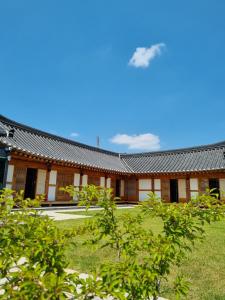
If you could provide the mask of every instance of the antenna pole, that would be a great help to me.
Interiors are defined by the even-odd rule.
[[[96,144],[99,149],[100,145],[100,138],[101,137],[97,136],[96,143]]]

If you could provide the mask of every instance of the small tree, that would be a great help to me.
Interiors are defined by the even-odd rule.
[[[116,205],[110,189],[101,189],[94,186],[88,186],[79,191],[71,186],[64,189],[68,194],[79,197],[80,205],[85,205],[88,209],[93,202],[103,209],[81,229],[69,231],[59,231],[54,222],[32,207],[38,206],[42,196],[34,199],[24,199],[23,192],[16,193],[5,188],[0,194],[0,287],[1,299],[76,299],[80,300],[93,299],[96,295],[102,298],[110,294],[114,299],[155,299],[164,292],[164,284],[173,267],[180,265],[187,252],[191,251],[196,241],[202,239],[204,235],[204,224],[214,222],[224,216],[224,204],[209,193],[198,197],[185,204],[177,205],[165,205],[153,194],[149,193],[149,199],[140,206],[139,214],[124,214],[120,217],[116,213]],[[95,244],[99,247],[111,247],[116,254],[115,261],[101,264],[97,271],[86,279],[80,279],[78,274],[68,275],[65,270],[67,263],[65,256],[65,246],[78,234],[82,234],[86,231],[90,231],[91,237],[89,243]],[[150,217],[157,217],[161,219],[163,227],[161,233],[155,233],[151,230],[143,227],[144,220]],[[174,291],[178,296],[187,294],[188,284],[178,273],[174,285]],[[13,206],[20,209],[16,211],[12,211]]]
[[[126,299],[130,300],[143,299],[156,299],[164,292],[164,282],[168,280],[168,276],[173,268],[180,265],[188,252],[192,250],[196,241],[203,239],[205,231],[204,227],[205,223],[209,224],[220,219],[224,216],[224,205],[211,191],[194,199],[187,203],[176,205],[175,204],[165,205],[155,194],[151,193],[148,196],[148,200],[140,204],[140,212],[135,215],[125,214],[119,217],[115,214],[116,210],[115,198],[112,197],[112,190],[98,188],[94,186],[87,186],[80,192],[75,190],[73,186],[70,186],[65,189],[70,195],[76,195],[80,201],[80,205],[85,205],[87,208],[97,200],[97,204],[102,210],[96,214],[96,218],[89,221],[87,228],[90,232],[92,237],[89,242],[99,245],[99,247],[110,247],[116,251],[116,261],[102,264],[97,275],[101,278],[100,285],[101,290],[115,297],[115,299]],[[144,228],[143,223],[146,217],[156,217],[161,219],[163,226],[161,233],[154,233],[152,230]],[[188,283],[179,273],[175,280],[173,289],[177,297],[188,294]]]
[[[68,275],[65,271],[67,264],[65,257],[65,245],[71,237],[75,236],[75,232],[68,231],[60,232],[51,219],[47,216],[41,215],[39,211],[35,210],[33,206],[38,206],[43,197],[37,197],[34,199],[24,199],[23,191],[16,193],[8,189],[3,189],[0,195],[0,285],[1,299],[66,299],[69,292],[76,295],[76,287],[74,283],[77,279],[77,275]],[[12,211],[13,206],[20,210]]]

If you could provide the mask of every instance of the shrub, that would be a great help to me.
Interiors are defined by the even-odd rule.
[[[76,233],[66,231],[60,232],[49,217],[41,215],[39,211],[35,210],[32,206],[38,206],[42,197],[38,197],[34,199],[24,199],[23,192],[14,194],[12,190],[4,189],[0,195],[0,271],[1,281],[0,286],[1,294],[1,299],[65,299],[67,293],[77,293],[72,282],[76,276],[66,274],[65,269],[67,265],[64,252],[66,242]],[[14,205],[20,210],[11,212]]]
[[[59,231],[54,222],[32,207],[38,206],[43,197],[38,197],[34,199],[24,199],[23,192],[17,193],[7,189],[0,192],[0,291],[2,299],[92,299],[97,295],[103,298],[107,295],[111,295],[113,299],[155,299],[164,293],[165,284],[172,269],[181,264],[187,253],[191,251],[197,240],[202,240],[205,232],[204,225],[218,220],[224,216],[224,205],[209,193],[193,199],[188,203],[177,205],[164,205],[153,193],[149,193],[149,199],[140,205],[140,212],[134,215],[124,214],[119,217],[116,213],[116,198],[112,198],[112,190],[88,186],[79,191],[73,185],[62,189],[72,195],[78,197],[80,205],[84,205],[88,208],[94,203],[102,208],[95,218],[90,219],[85,226],[76,230]],[[115,261],[101,264],[95,274],[90,275],[87,279],[80,279],[78,274],[68,275],[65,270],[67,263],[65,256],[65,246],[78,235],[87,231],[91,234],[91,239],[85,242],[94,244],[100,247],[111,247],[116,253]],[[188,283],[181,274],[177,274],[173,289],[177,296],[186,295],[188,291]],[[157,217],[162,220],[163,228],[160,233],[155,233],[149,229],[144,228],[143,223],[145,218]],[[20,209],[12,211],[13,206]]]
[[[102,264],[97,275],[102,279],[100,288],[117,299],[149,299],[153,296],[153,300],[164,293],[164,284],[168,279],[168,275],[175,266],[179,267],[188,252],[192,251],[194,245],[197,240],[203,240],[205,231],[204,225],[221,219],[224,215],[224,204],[210,192],[193,199],[187,203],[176,205],[177,204],[166,205],[154,194],[150,192],[148,200],[140,204],[140,213],[133,216],[128,214],[118,217],[115,213],[117,208],[110,189],[100,189],[94,186],[86,187],[80,193],[71,186],[64,189],[71,195],[76,195],[79,199],[80,205],[84,205],[88,208],[97,198],[97,203],[102,209],[94,219],[90,220],[87,227],[90,232],[92,237],[90,243],[99,245],[99,247],[110,247],[116,251],[117,255],[116,261]],[[174,283],[174,291],[178,297],[187,294],[189,285],[182,274],[178,273]],[[157,217],[162,220],[163,228],[160,233],[154,233],[152,230],[144,228],[143,223],[146,217]]]

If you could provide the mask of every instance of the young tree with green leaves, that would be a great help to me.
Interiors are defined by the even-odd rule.
[[[132,300],[141,299],[155,299],[164,293],[165,284],[171,271],[175,266],[179,266],[198,240],[203,240],[205,232],[204,225],[217,221],[224,217],[224,203],[218,200],[218,197],[210,191],[184,204],[164,204],[154,193],[150,193],[148,199],[144,202],[140,204],[140,212],[135,215],[125,214],[121,216],[116,216],[116,199],[112,197],[112,190],[108,189],[103,189],[93,186],[84,187],[81,192],[77,191],[72,185],[64,189],[71,195],[78,197],[80,205],[84,205],[88,208],[92,204],[97,204],[102,210],[97,214],[95,218],[89,221],[87,228],[91,235],[90,243],[99,245],[100,248],[111,247],[116,253],[116,260],[101,265],[98,275],[101,279],[102,290],[118,299],[128,299]],[[177,297],[187,294],[189,285],[182,274],[177,274],[174,284],[173,290]],[[150,229],[146,229],[143,225],[145,218],[156,218],[161,218],[163,226],[161,233],[155,233]]]
[[[76,233],[72,231],[68,231],[60,232],[51,219],[47,216],[43,215],[32,207],[39,206],[42,196],[35,199],[24,199],[24,192],[15,193],[11,190],[3,189],[0,195],[0,287],[1,299],[67,299],[66,295],[69,293],[76,294],[76,289],[73,283],[76,279],[76,275],[68,275],[65,271],[67,264],[65,257],[65,245]],[[11,211],[13,207],[17,207],[18,210]]]
[[[116,198],[112,198],[112,190],[99,188],[95,186],[84,187],[79,192],[73,185],[62,189],[72,196],[76,196],[79,200],[79,205],[85,205],[87,209],[93,204],[97,204],[101,208],[96,217],[90,219],[84,227],[61,232],[49,217],[43,215],[32,207],[40,204],[41,196],[34,199],[24,199],[23,192],[16,193],[5,188],[0,194],[0,291],[2,299],[76,299],[81,300],[92,299],[96,296],[104,298],[110,295],[112,299],[126,299],[130,300],[145,299],[155,299],[164,294],[165,284],[172,269],[181,264],[187,253],[192,250],[196,242],[203,239],[205,231],[204,225],[218,220],[224,217],[224,204],[209,193],[198,197],[185,204],[175,205],[166,205],[152,193],[149,194],[149,199],[140,205],[139,214],[124,214],[120,217],[116,213]],[[68,264],[65,257],[65,248],[72,240],[76,242],[76,236],[85,232],[90,232],[90,239],[84,242],[95,245],[100,248],[110,247],[115,254],[115,260],[100,264],[98,270],[86,279],[80,278],[78,272],[69,276],[65,270]],[[179,273],[174,283],[173,291],[179,297],[188,293],[188,283]],[[162,219],[162,229],[158,234],[144,227],[145,218],[156,218]],[[12,211],[13,206],[20,209]]]

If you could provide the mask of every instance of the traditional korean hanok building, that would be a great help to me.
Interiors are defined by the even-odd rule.
[[[32,198],[40,194],[45,194],[47,204],[60,204],[71,201],[70,197],[58,188],[73,185],[80,188],[88,184],[94,184],[98,186],[112,188],[115,196],[119,196],[123,202],[135,202],[142,201],[151,190],[167,202],[182,202],[187,201],[193,196],[205,192],[207,187],[225,191],[225,142],[209,145],[175,150],[133,154],[121,154],[101,149],[83,144],[35,129],[0,116],[0,187],[7,187],[17,191],[24,189],[26,197]]]

